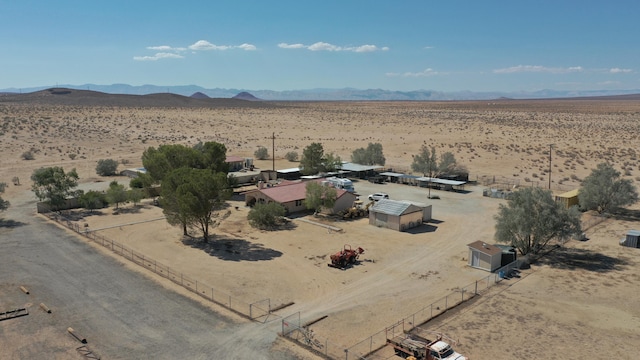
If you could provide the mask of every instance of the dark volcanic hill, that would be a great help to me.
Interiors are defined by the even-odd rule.
[[[247,92],[242,92],[231,98],[236,99],[252,101],[260,101],[262,100],[258,98],[251,94]]]
[[[113,94],[87,90],[80,90],[64,88],[51,88],[30,93],[12,94],[4,94],[0,96],[0,102],[64,105],[81,106],[146,107],[275,107],[275,104],[263,102],[252,102],[238,99],[222,98],[195,98],[169,93],[160,93],[144,95],[135,95]]]
[[[191,98],[200,99],[209,99],[210,97],[205,94],[201,92],[196,92],[190,96]]]

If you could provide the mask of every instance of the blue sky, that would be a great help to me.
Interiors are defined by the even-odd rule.
[[[640,0],[607,1],[522,1],[386,0],[260,1],[66,0],[0,0],[0,88],[22,88],[60,84],[72,84],[191,85],[214,88],[289,90],[350,87],[360,89],[463,91],[532,91],[544,89],[569,90],[617,90],[640,89]]]

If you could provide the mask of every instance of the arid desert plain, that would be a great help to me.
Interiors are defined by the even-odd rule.
[[[215,304],[205,304],[218,314],[274,333],[280,330],[281,319],[299,313],[302,323],[318,319],[310,328],[318,345],[313,349],[332,358],[345,358],[345,350],[466,286],[487,277],[490,273],[468,267],[468,243],[478,240],[494,243],[494,216],[503,200],[481,196],[486,185],[511,189],[530,186],[550,187],[556,194],[575,189],[599,162],[609,162],[636,186],[640,185],[640,98],[464,101],[456,102],[285,102],[201,101],[164,94],[156,97],[120,97],[76,91],[0,96],[0,181],[9,184],[2,196],[12,206],[1,214],[0,237],[4,253],[11,254],[12,219],[27,227],[31,218],[46,219],[37,214],[29,176],[37,167],[61,166],[66,170],[77,169],[82,189],[105,189],[113,178],[128,185],[128,177],[103,178],[95,174],[98,159],[115,159],[121,163],[119,170],[142,166],[141,156],[146,147],[177,143],[191,145],[212,140],[226,145],[228,155],[252,157],[259,145],[271,149],[275,134],[275,159],[254,162],[262,169],[297,167],[283,157],[288,151],[301,151],[314,141],[348,161],[353,150],[374,142],[382,144],[388,170],[410,173],[412,158],[423,144],[435,147],[438,154],[449,151],[470,171],[465,193],[433,190],[441,199],[429,200],[425,189],[396,184],[372,184],[362,180],[354,183],[361,196],[377,190],[433,205],[433,222],[421,226],[422,230],[404,233],[370,226],[366,218],[351,221],[316,219],[312,215],[296,218],[287,230],[263,231],[252,228],[245,219],[249,210],[239,195],[231,201],[230,213],[213,232],[214,238],[209,247],[183,240],[181,230],[162,220],[162,210],[148,201],[136,206],[129,204],[116,216],[110,208],[74,217],[79,224],[249,304],[268,298],[272,307],[288,304],[263,323],[249,321]],[[620,214],[601,219],[585,212],[583,222],[587,241],[571,240],[525,270],[520,278],[505,280],[458,307],[421,326],[430,331],[441,332],[456,340],[455,350],[472,359],[636,358],[640,335],[640,272],[640,250],[617,245],[628,229],[640,230],[640,206],[636,204]],[[21,358],[32,339],[16,330],[16,323],[35,315],[0,322],[0,358]],[[79,240],[165,287],[203,303],[207,301],[79,236]],[[343,271],[327,267],[329,256],[346,244],[365,248],[360,264]],[[9,273],[0,274],[0,308],[26,306],[10,294],[20,287]],[[271,352],[284,348],[298,358],[321,358],[287,340],[276,339]],[[49,346],[54,358],[84,358],[77,352],[65,352],[55,336],[43,331],[38,336],[53,336]],[[110,353],[97,342],[94,349],[105,358],[127,358]],[[372,359],[395,358],[384,348],[368,356]],[[304,220],[317,221],[341,229],[337,232]],[[22,159],[25,152],[33,154],[33,160]],[[27,303],[36,314],[37,304]]]

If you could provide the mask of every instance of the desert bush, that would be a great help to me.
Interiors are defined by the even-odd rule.
[[[272,229],[278,226],[282,217],[285,215],[286,211],[283,206],[274,202],[266,204],[257,203],[249,212],[247,217],[251,226],[261,229]]]
[[[96,173],[101,176],[111,176],[116,174],[117,166],[118,168],[118,163],[116,160],[110,159],[100,159],[96,167]]]
[[[259,160],[264,160],[268,158],[269,154],[268,155],[268,151],[265,147],[261,146],[254,152],[254,156]]]
[[[130,180],[129,187],[133,189],[140,189],[144,188],[144,184],[143,180],[139,177],[135,177],[137,178],[133,178]]]
[[[75,160],[76,156],[78,155],[74,153],[70,153],[72,154],[69,154],[69,158],[72,160]]]
[[[286,153],[285,158],[289,161],[294,162],[298,160],[298,156],[299,156],[297,152],[295,151],[291,151]]]
[[[34,160],[35,158],[33,152],[29,151],[25,151],[27,152],[23,152],[21,156],[23,160]]]

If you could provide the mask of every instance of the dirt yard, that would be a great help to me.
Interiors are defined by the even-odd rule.
[[[494,181],[505,187],[537,185],[547,187],[550,147],[553,143],[551,181],[554,192],[572,190],[600,162],[609,161],[627,177],[640,184],[640,165],[637,161],[640,101],[606,101],[521,101],[428,103],[285,103],[270,108],[174,108],[92,107],[0,102],[2,117],[0,181],[10,184],[2,198],[11,201],[30,191],[30,175],[37,167],[54,165],[78,169],[83,188],[105,188],[110,180],[95,175],[96,160],[110,158],[126,163],[120,169],[141,166],[140,156],[146,147],[170,143],[194,144],[200,141],[217,141],[226,144],[229,155],[250,156],[259,145],[271,149],[271,133],[276,135],[276,168],[288,168],[298,165],[281,159],[292,149],[300,153],[312,141],[348,160],[352,151],[371,142],[382,143],[389,168],[408,172],[412,156],[424,144],[435,147],[439,154],[450,150],[470,171],[472,180]],[[80,225],[128,246],[220,290],[249,302],[269,298],[272,306],[295,302],[277,313],[282,317],[300,311],[303,322],[328,315],[312,327],[317,339],[325,339],[336,348],[346,348],[455,290],[487,275],[487,273],[467,267],[467,244],[478,239],[492,242],[495,212],[502,200],[482,198],[482,186],[468,187],[469,193],[437,192],[441,199],[433,202],[435,222],[415,233],[401,233],[369,226],[366,219],[330,223],[343,230],[338,232],[295,218],[290,229],[270,232],[252,229],[245,220],[249,210],[240,199],[230,202],[227,218],[214,230],[215,238],[208,246],[182,238],[180,229],[169,226],[162,218],[162,210],[146,202],[138,206],[128,205],[117,215],[107,208],[96,214],[76,214]],[[588,242],[571,241],[528,270],[520,279],[511,279],[448,315],[425,326],[460,340],[459,351],[473,359],[547,358],[570,350],[571,358],[594,356],[594,344],[605,342],[607,355],[625,359],[636,358],[632,350],[640,341],[640,312],[634,299],[640,285],[637,273],[640,251],[617,245],[627,230],[640,228],[636,209],[623,219],[611,218],[586,230]],[[366,248],[359,265],[345,271],[326,267],[329,255],[346,244]],[[392,184],[380,185],[358,182],[355,189],[364,194],[382,190],[397,198],[426,199],[425,189]],[[256,163],[259,168],[271,169],[270,160]],[[36,159],[23,161],[21,154],[30,151]],[[13,186],[13,178],[18,176],[21,185]],[[325,223],[311,216],[305,219]]]

